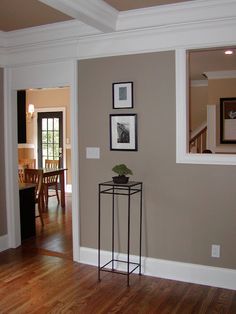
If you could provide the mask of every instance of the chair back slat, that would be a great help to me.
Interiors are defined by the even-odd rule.
[[[24,183],[25,182],[24,175],[24,169],[23,168],[19,168],[18,171],[18,182],[20,183]]]
[[[36,199],[42,194],[43,190],[43,170],[39,169],[30,169],[26,168],[25,170],[24,168],[24,182],[28,183],[32,183],[36,184],[36,185],[35,191]]]
[[[58,169],[59,167],[59,160],[52,160],[46,159],[45,162],[45,168],[50,169]]]
[[[38,207],[39,215],[35,217],[40,217],[42,226],[44,225],[42,212],[44,211],[44,204],[43,185],[43,170],[41,169],[30,169],[26,168],[25,170],[24,168],[24,182],[27,183],[33,183],[36,185],[35,190],[35,203],[39,204],[38,205]]]

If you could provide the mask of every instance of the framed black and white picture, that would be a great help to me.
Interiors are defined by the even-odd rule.
[[[125,151],[123,150],[132,151],[137,151],[137,114],[110,114],[110,149],[113,150],[120,150]]]
[[[236,98],[221,98],[220,101],[220,142],[226,144],[235,144],[236,142]]]
[[[112,85],[113,103],[113,109],[124,109],[133,108],[133,82],[121,82],[117,83],[113,83]]]

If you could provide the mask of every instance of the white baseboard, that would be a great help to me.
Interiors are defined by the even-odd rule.
[[[9,247],[8,239],[8,235],[2,235],[4,236],[0,236],[0,252],[1,252],[8,249]]]
[[[146,257],[142,257],[142,274],[157,277],[193,283],[223,288],[236,290],[236,270],[232,269],[223,268],[194,264],[172,261],[152,258]],[[80,247],[80,258],[78,262],[91,265],[97,266],[98,257],[98,253],[96,249],[93,249],[84,247]],[[107,262],[111,259],[111,252],[105,251],[101,251],[101,265]],[[125,259],[126,255],[117,253],[115,253],[115,258],[120,259]],[[138,262],[138,256],[130,256],[130,261]]]

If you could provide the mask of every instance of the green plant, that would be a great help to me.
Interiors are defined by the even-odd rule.
[[[129,174],[131,175],[133,174],[132,170],[131,170],[124,164],[118,164],[120,165],[116,165],[112,168],[112,172],[113,171],[119,175],[120,176],[124,176]]]

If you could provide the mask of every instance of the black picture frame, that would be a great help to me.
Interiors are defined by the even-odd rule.
[[[225,144],[236,144],[236,97],[232,98],[220,98],[220,143]]]
[[[138,150],[138,146],[137,123],[137,114],[110,114],[110,150],[121,151],[136,151]]]
[[[113,109],[129,109],[133,108],[133,82],[117,82],[112,84],[112,91],[113,105]]]

